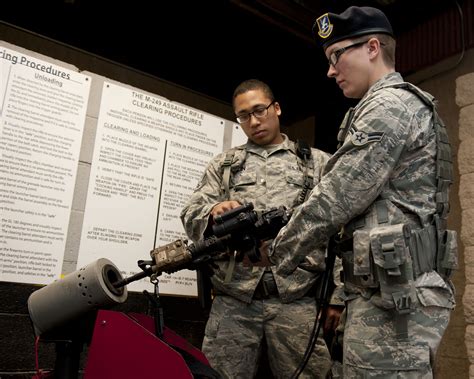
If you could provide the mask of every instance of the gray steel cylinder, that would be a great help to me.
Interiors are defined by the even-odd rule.
[[[125,302],[128,293],[126,287],[116,288],[112,284],[123,279],[117,267],[108,259],[101,258],[96,261],[32,293],[28,300],[28,311],[34,327],[35,334],[39,336],[44,333],[75,319],[91,310]]]

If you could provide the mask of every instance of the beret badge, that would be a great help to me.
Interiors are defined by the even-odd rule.
[[[324,14],[318,18],[317,17],[316,23],[318,27],[318,35],[322,38],[324,39],[330,36],[333,30],[333,26],[331,23],[329,19],[329,14],[327,13],[325,14]]]

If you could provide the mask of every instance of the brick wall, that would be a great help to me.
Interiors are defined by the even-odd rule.
[[[469,363],[469,377],[474,379],[474,72],[458,77],[456,81],[456,102],[460,109],[459,118],[459,138],[460,142],[458,154],[458,162],[460,179],[459,194],[461,209],[461,240],[464,247],[464,258],[466,285],[462,302],[466,324],[465,341]]]

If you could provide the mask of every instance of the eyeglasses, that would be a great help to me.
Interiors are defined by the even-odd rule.
[[[276,101],[272,101],[268,106],[258,108],[253,111],[248,113],[242,114],[236,117],[237,122],[240,124],[246,123],[250,121],[252,115],[253,115],[257,118],[263,118],[267,116],[269,107],[273,105]]]
[[[336,50],[331,53],[328,59],[328,63],[334,67],[337,63],[341,55],[348,50],[356,47],[361,46],[369,41],[370,40],[365,40],[367,41],[358,42],[353,44]]]

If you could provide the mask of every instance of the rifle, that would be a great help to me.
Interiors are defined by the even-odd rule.
[[[143,271],[113,283],[114,288],[119,288],[148,276],[159,276],[164,272],[168,274],[185,269],[195,269],[224,252],[240,251],[247,255],[252,262],[258,262],[260,258],[259,246],[261,242],[274,238],[282,227],[287,224],[292,213],[283,206],[259,213],[255,211],[252,203],[247,203],[215,217],[212,227],[212,235],[194,244],[188,244],[186,240],[180,239],[150,251],[151,261],[139,260],[138,265]]]

